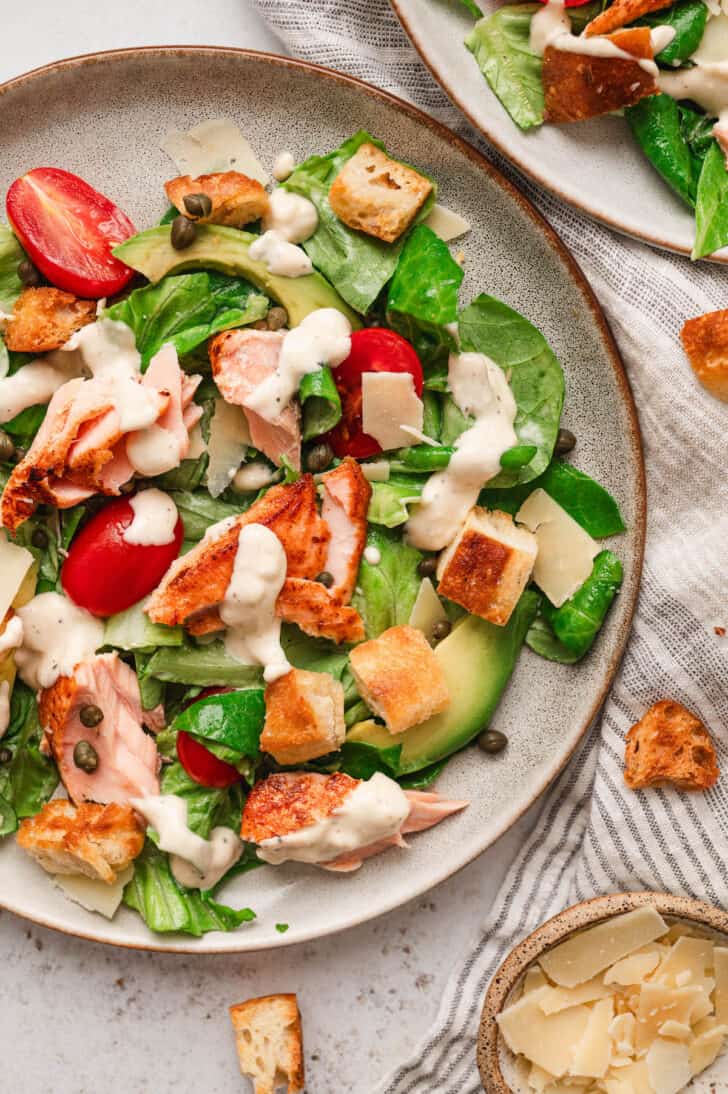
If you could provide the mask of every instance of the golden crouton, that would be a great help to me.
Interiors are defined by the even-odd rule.
[[[510,515],[499,511],[490,512],[481,508],[473,508],[455,541],[441,554],[438,565],[439,594],[463,606],[470,612],[500,626],[506,625],[531,575],[537,554],[537,540],[533,533],[516,525]]]
[[[242,1075],[253,1080],[253,1094],[272,1094],[282,1084],[287,1084],[287,1094],[299,1094],[304,1088],[304,1069],[302,1024],[296,994],[282,994],[252,999],[229,1008],[236,1041],[236,1050]]]
[[[627,736],[624,778],[631,790],[670,783],[683,790],[704,790],[714,785],[719,775],[716,753],[710,734],[698,718],[680,704],[670,700],[663,700],[654,704],[630,730]]]
[[[95,320],[97,301],[79,299],[72,294],[50,287],[26,288],[15,302],[11,317],[5,325],[4,340],[8,350],[31,353],[43,353],[57,349],[64,345],[75,331]]]
[[[632,23],[645,14],[671,6],[672,0],[616,0],[611,5],[595,17],[586,27],[584,33],[585,37],[597,35],[606,35],[613,31]]]
[[[440,712],[449,704],[450,696],[443,669],[423,633],[407,624],[390,628],[379,636],[356,647],[350,652],[350,666],[362,698],[374,713],[383,719],[391,734],[398,734]]]
[[[329,202],[336,215],[347,225],[387,242],[395,241],[410,224],[432,190],[431,182],[413,169],[390,158],[370,143],[364,143],[347,162],[332,183],[329,193]]]
[[[180,176],[165,183],[165,190],[170,201],[183,215],[200,223],[210,223],[235,227],[241,227],[259,219],[268,212],[269,198],[261,183],[235,171],[203,175],[193,179],[190,175]],[[184,203],[185,196],[206,194],[213,205],[208,215],[195,215]]]
[[[344,706],[344,692],[342,684],[327,673],[294,669],[265,688],[266,717],[260,743],[262,749],[272,755],[278,763],[285,765],[299,764],[339,749],[345,737]]]
[[[658,93],[658,88],[653,75],[640,66],[639,59],[650,59],[652,55],[650,32],[646,27],[620,32],[613,36],[614,43],[625,51],[634,55],[635,61],[626,58],[593,56],[566,51],[548,45],[544,52],[542,74],[545,104],[544,121],[558,123],[584,120],[612,112],[637,103],[643,98]]]
[[[21,822],[16,841],[49,873],[65,875],[80,875],[112,885],[118,876],[141,852],[144,842],[144,830],[130,806],[117,803],[105,805],[86,803],[76,807],[69,800],[57,799],[46,803],[37,815]]]
[[[682,328],[681,337],[685,352],[697,378],[710,394],[720,400],[728,402],[728,308],[704,314],[688,320]]]

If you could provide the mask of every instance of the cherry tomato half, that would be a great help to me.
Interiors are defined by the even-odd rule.
[[[183,538],[183,522],[178,518],[172,542],[162,545],[146,545],[130,544],[122,536],[133,520],[134,512],[128,498],[120,498],[111,502],[93,516],[74,539],[62,569],[61,578],[64,590],[72,601],[97,616],[106,617],[131,607],[154,590],[179,552]]]
[[[423,388],[423,371],[418,357],[411,344],[397,333],[383,328],[370,328],[353,332],[351,339],[351,353],[333,373],[342,404],[342,418],[335,428],[325,436],[337,457],[352,456],[360,459],[381,452],[381,447],[374,438],[362,431],[362,374],[368,372],[406,372],[412,375],[417,396],[421,396]]]
[[[135,272],[112,255],[112,248],[137,232],[132,221],[110,200],[79,177],[60,168],[35,168],[13,182],[8,191],[6,202],[7,216],[22,245],[35,265],[53,285],[82,297],[94,299],[117,294],[128,282]]]
[[[240,780],[241,776],[235,767],[221,760],[194,738],[184,731],[180,730],[177,735],[176,745],[178,758],[188,775],[196,782],[204,786],[223,789],[232,785]]]

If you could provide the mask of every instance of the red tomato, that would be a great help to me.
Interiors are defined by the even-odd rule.
[[[13,182],[9,189],[6,200],[7,216],[22,245],[35,265],[53,285],[87,299],[116,295],[129,281],[135,272],[111,254],[112,247],[135,234],[136,230],[130,219],[106,197],[94,189],[80,177],[58,168],[36,168]]]
[[[180,730],[177,735],[177,740],[176,744],[178,757],[187,774],[196,782],[204,786],[223,789],[230,786],[239,781],[241,776],[235,767],[222,761],[187,732]]]
[[[61,573],[62,587],[73,602],[98,616],[106,617],[131,607],[154,590],[172,562],[178,556],[183,538],[183,525],[180,518],[177,522],[172,543],[161,545],[140,545],[127,543],[122,536],[133,520],[134,513],[128,498],[118,498],[96,513],[73,540]]]
[[[381,452],[381,446],[362,430],[362,374],[366,372],[406,372],[412,375],[417,396],[421,396],[423,388],[423,372],[418,356],[409,342],[395,332],[382,328],[369,328],[352,333],[350,354],[334,372],[335,381],[342,401],[342,419],[326,437],[338,457],[351,456],[360,459]]]

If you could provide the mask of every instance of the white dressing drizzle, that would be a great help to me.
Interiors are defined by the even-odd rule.
[[[18,615],[14,615],[7,624],[4,630],[0,635],[0,657],[12,650],[17,648],[22,644],[24,631],[22,619]]]
[[[483,486],[500,471],[500,457],[518,442],[514,428],[517,406],[504,372],[491,359],[481,353],[450,354],[449,363],[449,386],[455,401],[463,412],[475,418],[474,424],[455,441],[455,450],[448,466],[428,479],[414,514],[407,523],[407,540],[415,546],[427,550],[440,550],[453,539],[470,509],[476,504],[478,495]]]
[[[264,380],[247,399],[246,406],[268,421],[275,421],[284,407],[289,403],[298,390],[300,380],[305,374],[316,371],[324,365],[335,368],[349,355],[351,347],[351,325],[344,315],[334,308],[322,308],[314,311],[305,317],[299,325],[285,334],[275,372]]]
[[[241,855],[243,844],[235,832],[225,827],[216,827],[211,831],[209,840],[204,839],[190,830],[187,823],[187,803],[182,797],[172,794],[130,799],[130,803],[157,833],[159,849],[169,853],[172,872],[179,883],[186,887],[206,890],[214,887]]]
[[[368,565],[374,566],[379,565],[381,561],[381,553],[379,549],[373,546],[368,546],[364,549],[363,556]]]
[[[261,461],[253,461],[242,466],[235,474],[232,480],[232,488],[239,492],[256,491],[274,482],[278,477],[278,472]]]
[[[728,60],[719,62],[699,63],[692,68],[673,73],[661,72],[658,81],[659,89],[677,100],[686,99],[693,100],[710,115],[716,115],[720,118],[728,109]]]
[[[151,488],[139,492],[130,499],[130,504],[134,514],[132,522],[124,531],[122,535],[123,540],[130,544],[148,546],[164,545],[173,542],[178,513],[174,502],[169,495],[156,488]]]
[[[271,193],[269,210],[262,219],[263,231],[274,230],[284,239],[293,244],[301,243],[314,234],[318,226],[319,219],[315,205],[305,197],[278,187]]]
[[[179,465],[180,459],[179,442],[173,433],[154,422],[139,430],[134,437],[127,439],[126,446],[128,459],[137,473],[150,478],[164,473]]]
[[[342,855],[353,852],[397,833],[410,812],[410,803],[401,787],[393,780],[381,773],[375,773],[369,780],[360,782],[330,815],[314,823],[289,834],[264,840],[258,847],[258,857],[268,863],[275,865],[290,861],[314,864],[330,862]]]
[[[17,609],[23,628],[23,644],[16,650],[15,659],[20,676],[26,684],[35,690],[51,687],[60,676],[72,674],[75,665],[94,654],[103,642],[104,628],[103,623],[65,597],[55,592],[46,592],[35,597],[26,605]]]
[[[295,167],[295,159],[291,152],[287,151],[283,151],[275,159],[272,171],[273,177],[280,182],[285,181],[292,173]]]
[[[10,683],[5,679],[0,685],[0,738],[1,740],[7,731],[10,720]]]
[[[14,375],[0,379],[0,425],[10,421],[24,410],[32,406],[47,404],[58,389],[70,379],[80,376],[80,369],[71,365],[67,368],[59,350],[42,360],[32,361],[22,367]]]
[[[276,617],[275,605],[287,573],[287,560],[283,547],[274,533],[265,526],[253,523],[245,526],[240,531],[232,576],[220,609],[220,617],[227,627],[225,645],[228,653],[242,663],[264,666],[264,681],[270,683],[289,672],[291,667],[280,645],[280,619]]]
[[[269,229],[257,238],[249,247],[249,255],[253,260],[262,262],[271,274],[291,278],[297,278],[311,273],[313,268],[311,260],[301,248],[290,242],[276,230]]]

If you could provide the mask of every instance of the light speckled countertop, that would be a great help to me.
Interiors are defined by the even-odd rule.
[[[105,1090],[127,1094],[172,1094],[200,1088],[208,1094],[229,1094],[247,1089],[239,1074],[226,1007],[258,993],[297,991],[303,1011],[309,1094],[369,1094],[376,1080],[409,1054],[434,1015],[450,970],[465,954],[528,824],[528,817],[486,855],[423,899],[383,918],[330,939],[273,952],[233,957],[192,957],[124,951],[76,940],[23,922],[8,913],[0,913],[0,950],[4,956],[0,987],[1,1090],[18,1094],[85,1094]],[[244,0],[177,0],[172,9],[154,0],[129,0],[118,6],[86,0],[38,0],[4,11],[0,80],[62,57],[123,46],[190,43],[232,45],[277,51],[280,45]]]

